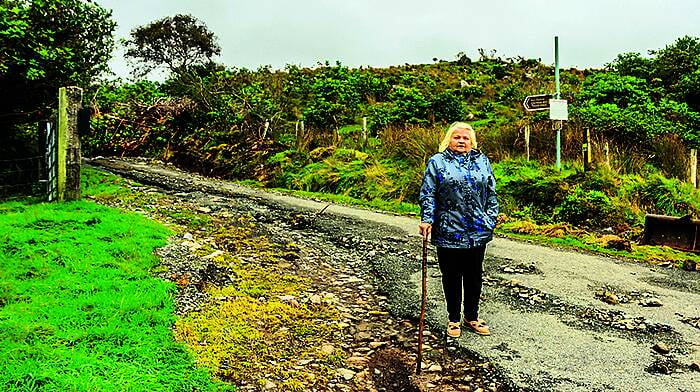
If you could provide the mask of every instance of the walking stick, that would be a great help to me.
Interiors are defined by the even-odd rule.
[[[422,352],[424,321],[427,299],[427,260],[428,240],[424,236],[422,246],[422,297],[421,310],[419,322],[418,351],[416,374],[421,375]]]

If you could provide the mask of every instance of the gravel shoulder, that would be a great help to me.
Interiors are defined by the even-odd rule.
[[[445,339],[443,331],[446,320],[438,269],[431,254],[429,265],[429,299],[427,321],[430,330],[446,348],[441,363],[461,363],[462,358],[480,359],[493,365],[494,390],[573,391],[695,391],[700,390],[700,372],[692,369],[691,364],[700,362],[700,273],[673,270],[603,257],[549,248],[497,237],[487,249],[484,293],[480,316],[488,320],[495,335],[486,338],[465,332],[460,339]],[[293,217],[301,233],[296,238],[359,276],[386,298],[385,306],[395,318],[414,320],[418,317],[420,300],[420,240],[417,234],[418,220],[262,191],[186,173],[169,166],[142,160],[95,159],[88,162],[147,184],[248,200],[253,215],[273,223],[281,213],[288,223]],[[459,372],[456,365],[442,376],[454,380],[474,376]],[[658,346],[666,346],[671,352],[662,355]],[[432,357],[443,354],[438,350]]]

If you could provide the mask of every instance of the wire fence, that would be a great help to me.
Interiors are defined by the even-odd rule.
[[[8,200],[30,196],[38,196],[50,201],[55,200],[57,195],[56,176],[57,146],[55,128],[51,122],[41,124],[38,149],[38,155],[8,159],[0,159],[0,200]]]
[[[45,157],[42,155],[15,159],[4,159],[0,160],[0,198],[6,199],[11,198],[36,195],[42,192],[42,184],[40,180],[45,177]]]

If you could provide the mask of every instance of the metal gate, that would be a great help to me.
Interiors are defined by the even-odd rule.
[[[57,131],[55,124],[56,123],[48,122],[43,123],[41,138],[43,142],[44,160],[44,172],[41,180],[43,193],[47,201],[52,201],[56,200],[58,196],[57,177],[57,160],[58,154]]]

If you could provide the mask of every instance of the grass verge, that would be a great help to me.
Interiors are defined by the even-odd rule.
[[[175,342],[171,329],[175,321],[171,295],[175,285],[152,276],[150,271],[159,262],[153,254],[154,248],[164,245],[170,231],[163,226],[136,214],[125,213],[87,201],[48,204],[14,201],[0,204],[0,305],[0,389],[4,391],[64,391],[68,390],[133,391],[216,390],[223,386],[212,383],[206,370],[197,369],[185,345]]]
[[[271,190],[282,193],[303,198],[320,200],[338,204],[388,212],[409,216],[418,216],[420,213],[420,207],[415,204],[404,202],[381,200],[383,199],[364,200],[344,195],[305,191],[285,189],[283,188],[268,188]]]

